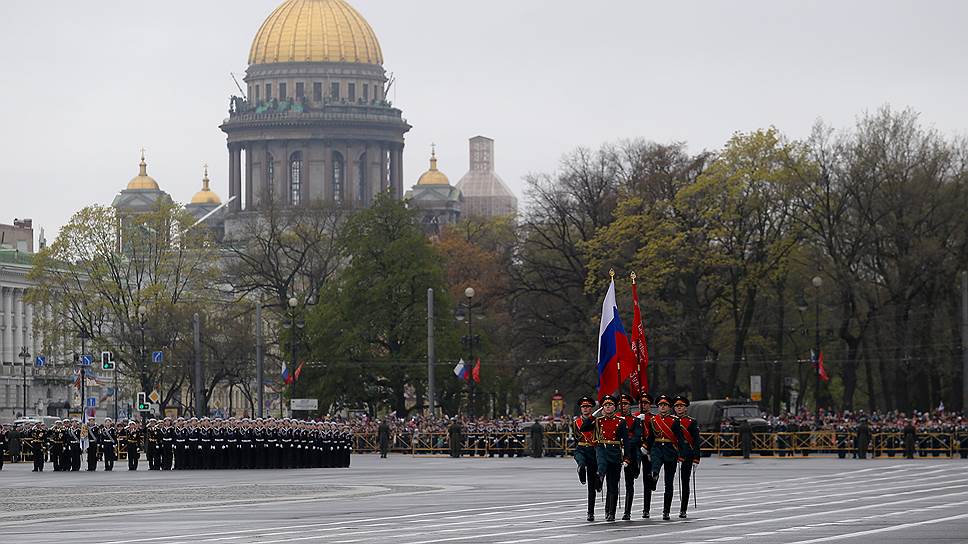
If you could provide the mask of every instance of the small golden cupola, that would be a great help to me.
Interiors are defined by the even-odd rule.
[[[416,185],[449,185],[450,183],[448,177],[437,169],[437,160],[435,152],[435,145],[432,145],[432,152],[430,160],[430,169],[420,176]]]
[[[140,163],[139,164],[139,174],[130,181],[127,186],[127,189],[132,190],[159,190],[159,185],[153,178],[147,175],[147,165],[145,159],[144,150],[142,150]]]
[[[191,200],[191,204],[202,205],[217,205],[221,204],[221,199],[215,192],[210,189],[210,181],[208,175],[208,166],[204,165],[204,175],[202,181],[202,189],[195,194]]]

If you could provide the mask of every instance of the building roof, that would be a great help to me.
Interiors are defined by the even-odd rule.
[[[437,167],[437,160],[434,148],[430,160],[430,169],[420,176],[416,185],[450,185],[449,179],[446,175],[439,171]]]
[[[206,164],[202,181],[202,189],[194,195],[191,201],[191,205],[217,205],[221,204],[221,199],[215,192],[210,189],[210,181],[208,177],[208,168]]]
[[[141,160],[139,164],[139,174],[130,181],[127,186],[127,189],[136,190],[159,190],[159,185],[153,178],[147,175],[145,158],[142,152]]]
[[[269,15],[254,38],[250,50],[249,65],[291,62],[338,62],[383,65],[382,51],[374,31],[365,19],[344,0],[287,0]]]

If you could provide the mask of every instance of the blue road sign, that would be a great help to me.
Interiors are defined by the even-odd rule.
[[[107,390],[107,395],[111,396],[115,394],[115,390],[114,387],[108,387]]]
[[[163,361],[164,355],[162,351],[156,351],[152,352],[152,362],[155,363],[163,363]]]
[[[46,364],[47,360],[46,356],[42,355],[38,355],[35,359],[35,366],[38,367],[42,367]]]
[[[80,364],[84,366],[91,366],[93,362],[93,355],[81,355],[80,358]]]
[[[95,397],[89,397],[87,398],[86,407],[89,408],[95,408],[97,405],[97,398]]]

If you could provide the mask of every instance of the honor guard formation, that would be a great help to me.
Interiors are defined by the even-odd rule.
[[[105,471],[113,471],[116,460],[126,459],[128,470],[138,470],[143,453],[149,470],[163,470],[333,468],[349,467],[352,448],[352,435],[344,424],[286,419],[214,419],[204,418],[149,420],[145,422],[125,421],[115,423],[107,417],[102,424],[82,424],[75,420],[58,421],[49,428],[43,423],[37,423],[22,431],[21,443],[31,454],[35,472],[43,471],[48,460],[52,463],[54,471],[79,471],[82,465],[82,456],[86,456],[86,470],[95,471],[101,460]],[[4,448],[7,440],[7,433],[0,433]]]
[[[638,415],[632,412],[633,397],[623,394],[617,399],[609,394],[602,398],[599,416],[593,415],[594,401],[587,396],[579,400],[581,415],[574,420],[575,430],[582,436],[575,451],[579,481],[587,487],[587,521],[594,521],[596,494],[605,489],[605,521],[615,521],[619,495],[619,479],[624,474],[625,481],[624,520],[631,520],[636,481],[641,477],[643,484],[643,518],[650,518],[652,492],[656,490],[661,471],[664,478],[662,518],[669,521],[672,504],[675,473],[679,470],[681,492],[679,518],[687,518],[690,484],[694,466],[699,464],[701,456],[698,423],[688,415],[689,400],[681,395],[671,399],[663,394],[657,398],[658,413],[652,414],[652,398],[646,393],[640,398]]]

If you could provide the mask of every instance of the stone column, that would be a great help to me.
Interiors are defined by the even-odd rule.
[[[16,351],[15,355],[22,364],[23,360],[18,357],[21,349],[25,346],[23,314],[24,307],[23,300],[23,289],[14,289],[13,293],[14,297],[14,339],[13,346]]]
[[[3,344],[2,356],[3,362],[11,363],[14,362],[13,341],[13,290],[10,288],[1,288],[0,292],[2,292],[3,309],[4,313]]]
[[[392,193],[396,199],[402,199],[402,176],[403,170],[402,165],[403,155],[402,146],[396,146],[393,151],[393,156],[391,174],[392,178],[391,179]]]
[[[242,207],[242,179],[241,156],[241,146],[235,146],[232,154],[233,166],[233,185],[237,198],[232,205],[233,210],[237,211],[241,211]]]
[[[25,304],[25,321],[26,343],[33,355],[37,355],[39,353],[39,349],[34,332],[33,320],[34,316],[34,312],[33,305],[28,303],[29,304]]]
[[[227,145],[228,153],[228,198],[232,198],[234,196],[238,196],[234,181],[235,177],[234,168],[235,163],[234,158],[234,150],[233,145]],[[235,211],[235,205],[233,202],[229,207],[230,210]]]
[[[252,209],[254,200],[253,167],[253,162],[252,152],[249,147],[244,147],[245,155],[245,162],[246,166],[245,171],[245,200],[244,209],[248,211]]]

